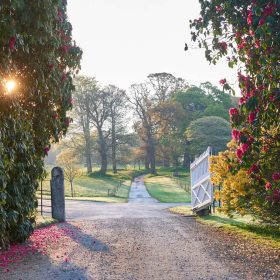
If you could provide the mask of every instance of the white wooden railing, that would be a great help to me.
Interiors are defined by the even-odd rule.
[[[213,186],[211,182],[211,175],[209,171],[209,159],[211,155],[211,149],[209,146],[206,151],[197,158],[195,160],[190,166],[191,180],[192,210],[196,212],[206,208],[212,204],[213,200]]]

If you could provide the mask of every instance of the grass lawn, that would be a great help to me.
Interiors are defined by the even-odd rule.
[[[253,239],[257,242],[267,245],[280,248],[280,228],[260,224],[256,222],[250,217],[247,216],[243,217],[237,216],[230,218],[223,214],[219,213],[215,213],[207,216],[201,217],[195,217],[200,222],[215,227],[242,235],[244,238]],[[173,213],[184,215],[188,215],[192,212],[190,207],[186,206],[181,206],[168,209]]]
[[[135,170],[120,170],[116,175],[109,171],[107,175],[102,175],[98,172],[94,172],[90,174],[85,174],[79,177],[74,180],[74,198],[71,197],[71,192],[70,183],[65,180],[65,195],[66,199],[73,199],[93,201],[108,202],[127,202],[129,192],[132,179],[136,176],[143,174],[143,171]],[[50,178],[48,177],[43,183],[43,190],[49,190]],[[111,193],[117,188],[115,195]],[[44,193],[44,197],[46,197],[47,193]],[[109,190],[109,196],[107,195]]]
[[[158,175],[149,175],[145,176],[145,184],[150,195],[155,198],[161,202],[167,202],[171,203],[182,202],[190,202],[191,200],[190,189],[189,191],[190,181],[189,174],[182,169],[179,172],[179,177],[173,177],[172,175],[173,173],[171,168],[162,168],[157,171]]]
[[[58,223],[56,222],[58,221],[50,217],[42,216],[38,214],[36,217],[36,224],[35,228],[39,228],[44,227],[50,225],[54,223]]]

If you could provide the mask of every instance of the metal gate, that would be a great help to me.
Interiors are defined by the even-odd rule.
[[[41,180],[40,182],[39,189],[36,194],[37,194],[38,204],[38,212],[43,216],[50,216],[52,213],[51,193],[51,181],[49,180]]]
[[[192,201],[192,210],[195,212],[199,211],[208,207],[212,204],[213,200],[213,186],[211,182],[211,175],[209,171],[209,158],[211,155],[211,149],[209,146],[206,151],[197,158],[195,160],[190,166],[191,180],[191,185],[192,193],[191,191]]]

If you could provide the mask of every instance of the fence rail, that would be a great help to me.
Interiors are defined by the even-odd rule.
[[[38,211],[43,217],[44,215],[45,214],[52,214],[51,192],[51,180],[41,180],[39,185],[39,189],[36,193],[38,201]],[[47,204],[47,202],[50,202],[50,204]],[[47,209],[47,210],[44,209],[48,208]],[[48,184],[43,184],[46,183]]]

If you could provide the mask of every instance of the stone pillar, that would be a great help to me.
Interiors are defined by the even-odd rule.
[[[63,169],[59,167],[54,167],[51,172],[51,193],[52,213],[52,218],[53,218],[60,222],[64,222],[65,220],[65,206],[64,185],[64,176]]]

